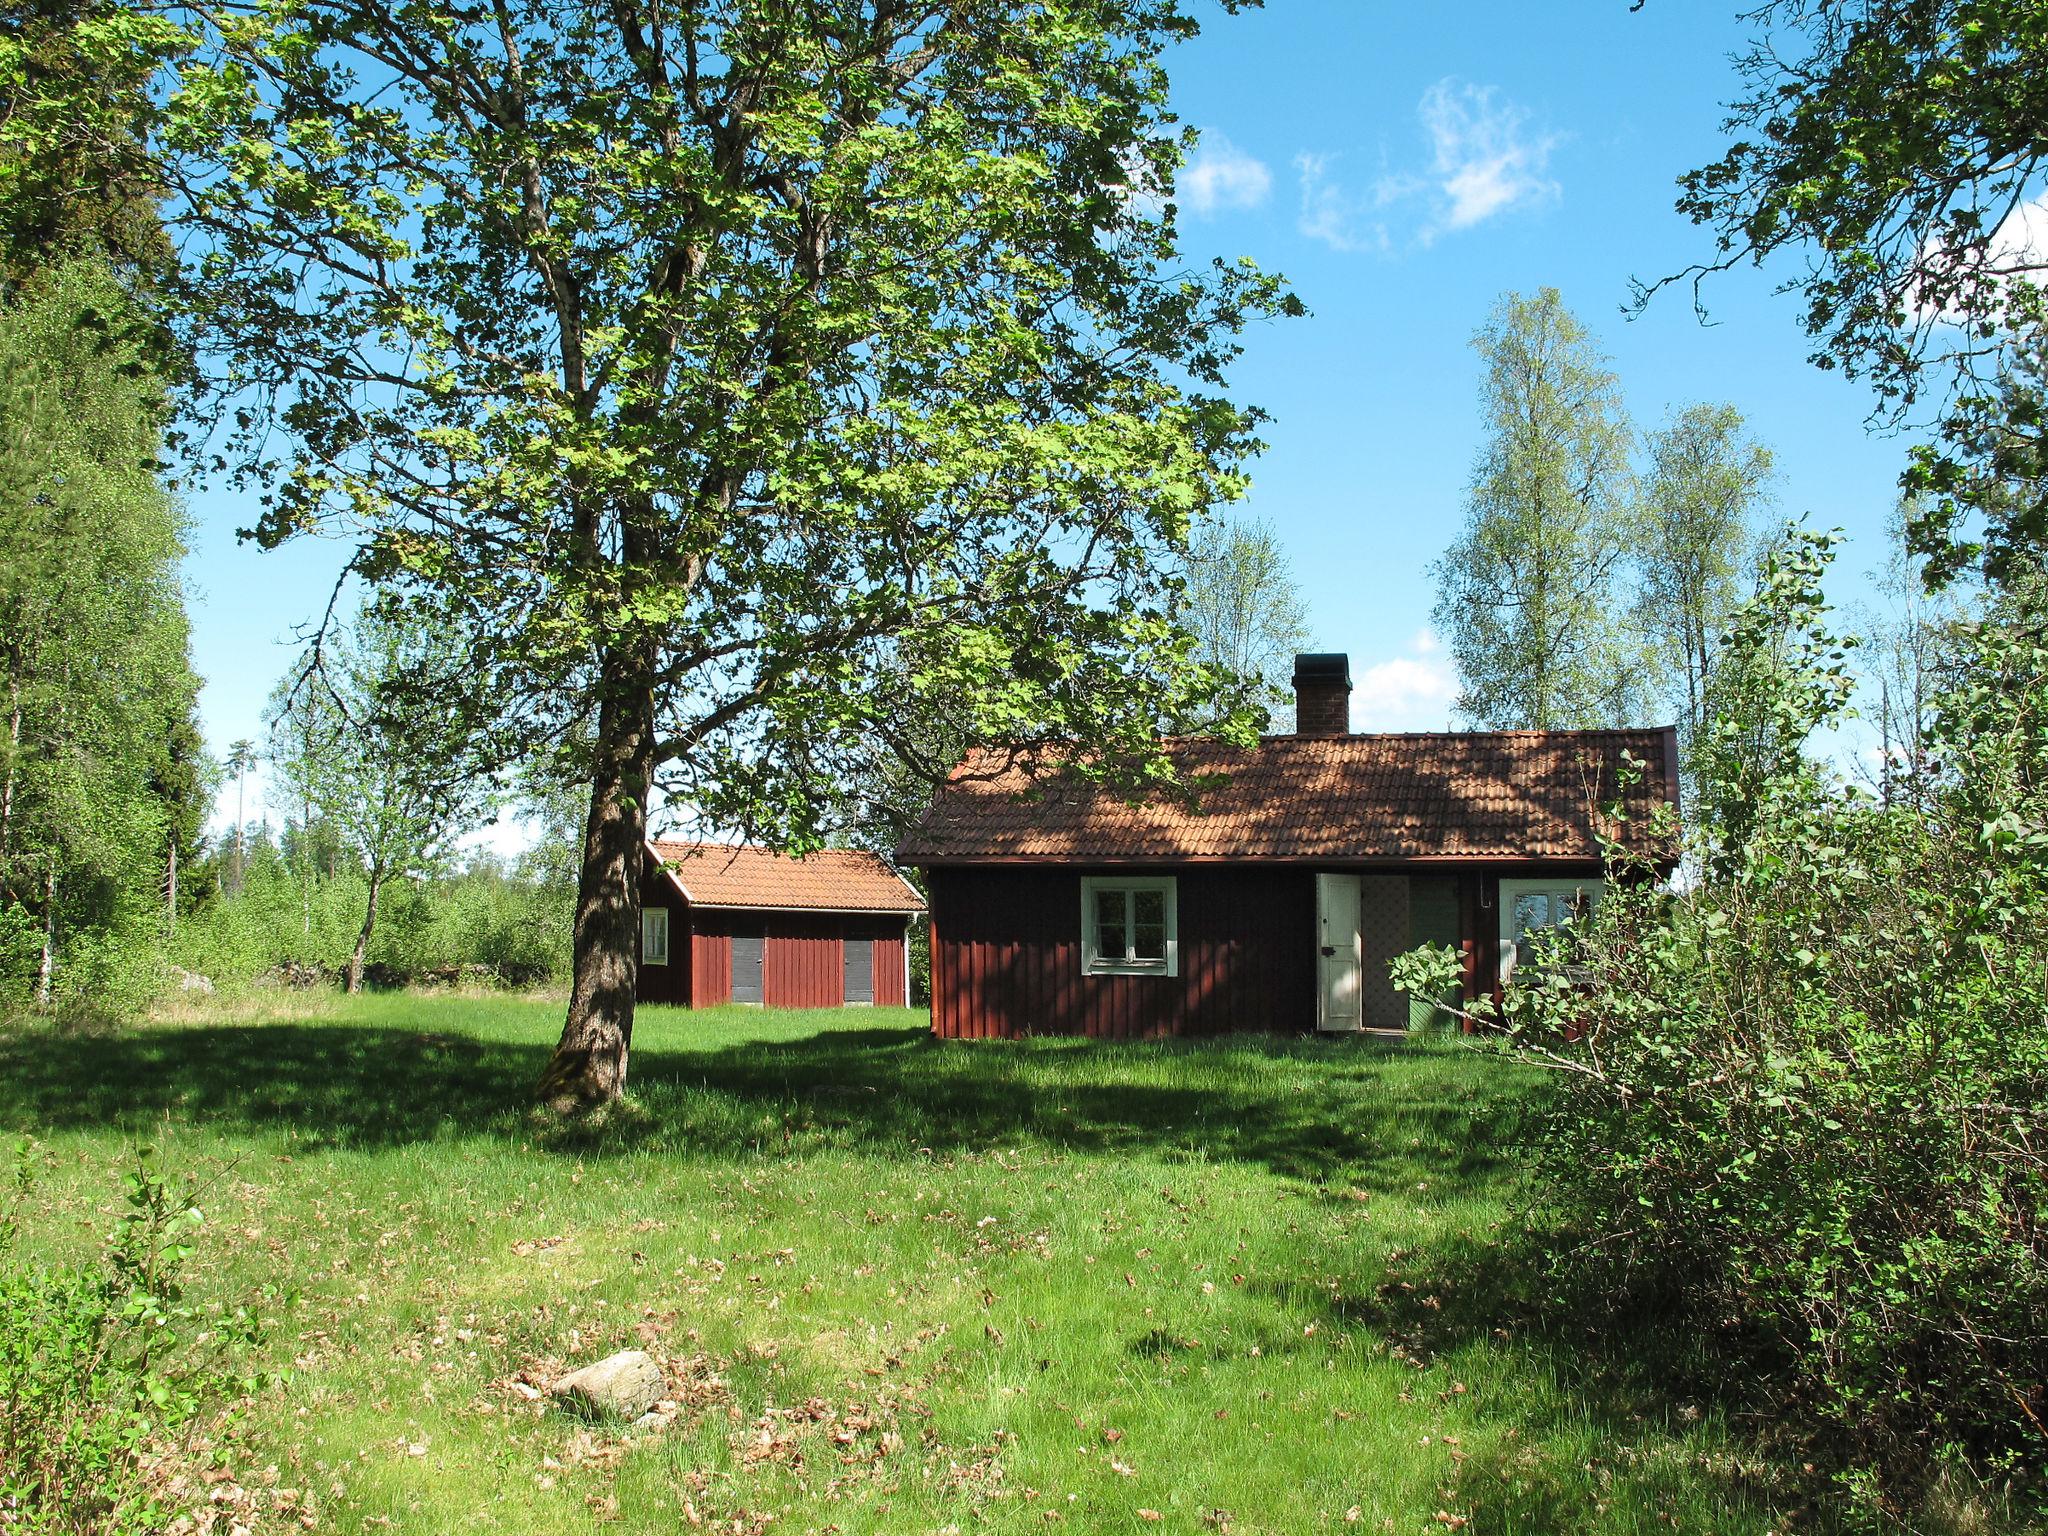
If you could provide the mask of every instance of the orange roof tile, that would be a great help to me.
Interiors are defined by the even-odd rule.
[[[756,847],[652,839],[648,845],[693,906],[916,913],[926,906],[918,893],[877,854],[849,849],[821,849],[800,859]]]
[[[1183,776],[1222,775],[1194,809],[1169,799],[1139,802],[1077,780],[1042,777],[1035,786],[1028,771],[1002,752],[978,750],[954,772],[921,823],[895,851],[899,864],[919,865],[1018,859],[1054,861],[1305,860],[1415,861],[1596,860],[1602,835],[1622,830],[1600,809],[1621,799],[1631,827],[1642,829],[1656,804],[1676,802],[1675,738],[1667,728],[1630,730],[1275,736],[1248,750],[1192,738],[1167,748]],[[1628,841],[1668,866],[1675,851],[1638,830]],[[1624,751],[1645,764],[1641,779],[1623,791],[1619,772]]]

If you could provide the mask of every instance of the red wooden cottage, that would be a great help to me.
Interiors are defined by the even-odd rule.
[[[1186,776],[1218,776],[1196,811],[1057,779],[1034,786],[1024,769],[997,752],[978,751],[953,774],[921,824],[896,851],[898,863],[925,871],[930,899],[934,1033],[947,1039],[1068,1033],[1123,1038],[1255,1030],[1406,1028],[1412,1005],[1392,988],[1387,961],[1422,943],[1452,944],[1462,952],[1465,996],[1488,994],[1512,968],[1518,944],[1601,894],[1601,835],[1646,839],[1653,809],[1676,800],[1676,741],[1673,729],[1395,734],[1350,734],[1348,661],[1341,655],[1305,655],[1296,662],[1297,730],[1244,750],[1193,739],[1169,749]],[[1641,848],[1666,872],[1674,862],[1667,838]],[[1641,777],[1624,784],[1623,754],[1646,765]],[[1612,823],[1603,808],[1620,801],[1627,819]]]
[[[655,840],[647,845],[643,869],[638,1000],[698,1007],[731,1001],[797,1009],[857,1005],[905,1006],[908,998],[908,927],[925,906],[917,891],[877,855],[851,850],[822,850],[799,860],[758,848]]]

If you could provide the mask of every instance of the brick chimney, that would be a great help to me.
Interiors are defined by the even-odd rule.
[[[1296,655],[1293,679],[1296,699],[1296,735],[1318,737],[1344,736],[1350,733],[1349,698],[1352,687],[1347,655],[1343,653],[1301,653]]]

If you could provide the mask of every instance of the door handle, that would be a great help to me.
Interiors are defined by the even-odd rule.
[[[1321,954],[1325,957],[1334,957],[1337,951],[1334,946],[1326,945],[1321,947]]]

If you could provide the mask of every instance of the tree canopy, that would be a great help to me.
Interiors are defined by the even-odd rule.
[[[1158,732],[1213,713],[1224,680],[1194,663],[1171,617],[1190,523],[1240,492],[1259,417],[1220,392],[1243,325],[1299,306],[1275,280],[1240,262],[1190,270],[1177,253],[1171,178],[1188,144],[1168,116],[1161,50],[1196,26],[1177,0],[832,0],[797,10],[771,0],[724,0],[680,9],[613,3],[388,6],[356,0],[198,7],[145,0],[136,12],[180,31],[149,132],[181,261],[165,290],[225,418],[208,451],[265,498],[254,534],[269,544],[318,528],[358,538],[357,572],[461,629],[470,666],[417,706],[460,713],[482,753],[507,759],[549,747],[593,786],[579,901],[578,973],[558,1083],[599,1102],[619,1091],[630,1024],[638,843],[656,785],[711,820],[798,850],[817,843],[843,780],[834,766],[888,732],[892,719],[971,699],[976,737],[1083,743],[1096,767],[1159,774]]]
[[[1946,432],[1916,455],[1906,485],[1918,492],[1911,534],[1937,582],[1976,562],[2000,576],[2013,558],[2048,535],[2048,499],[1996,488],[1987,460],[2029,438],[2038,460],[2042,428],[2037,389],[2026,383],[2010,398],[2009,380],[2040,347],[2048,255],[2048,14],[2033,0],[1768,0],[1749,14],[1759,34],[1738,62],[1745,86],[1725,125],[1734,139],[1720,160],[1682,176],[1678,210],[1716,231],[1716,256],[1640,290],[1643,299],[1673,281],[1699,286],[1712,272],[1783,257],[1799,265],[1783,286],[1803,297],[1815,364],[1868,380],[1892,421],[1916,420],[1916,407],[1932,403],[1936,417],[1959,404]]]
[[[1256,685],[1262,705],[1277,706],[1290,701],[1293,657],[1312,642],[1306,612],[1287,555],[1273,526],[1269,522],[1226,517],[1200,529],[1190,555],[1184,618],[1196,638],[1198,657]]]
[[[359,613],[347,631],[330,636],[305,667],[274,690],[270,708],[272,781],[337,836],[366,879],[364,919],[345,971],[346,991],[359,991],[385,885],[395,879],[426,874],[447,858],[456,840],[484,824],[498,796],[492,780],[466,766],[471,753],[449,716],[407,708],[402,696],[406,679],[459,666],[459,658],[445,631],[404,622],[372,602]]]
[[[0,313],[0,582],[0,923],[14,974],[29,971],[44,1002],[64,986],[67,957],[81,983],[107,980],[98,971],[128,963],[119,944],[100,941],[146,928],[162,910],[157,893],[176,856],[191,854],[206,801],[207,769],[192,717],[198,685],[187,661],[180,513],[157,475],[163,389],[147,368],[154,336],[104,263],[80,260],[42,273]]]
[[[1463,532],[1435,565],[1439,593],[1433,620],[1449,640],[1462,685],[1458,708],[1481,727],[1542,729],[1624,722],[1634,698],[1633,671],[1621,655],[1614,582],[1626,559],[1633,436],[1616,378],[1593,339],[1553,288],[1528,296],[1509,293],[1472,341],[1486,368],[1480,391],[1485,439],[1476,457]]]
[[[1648,437],[1648,465],[1632,522],[1634,559],[1639,574],[1638,623],[1658,672],[1665,678],[1688,754],[1705,729],[1708,688],[1722,635],[1749,593],[1759,533],[1756,513],[1769,492],[1773,469],[1773,453],[1746,433],[1743,416],[1731,405],[1693,404]]]

